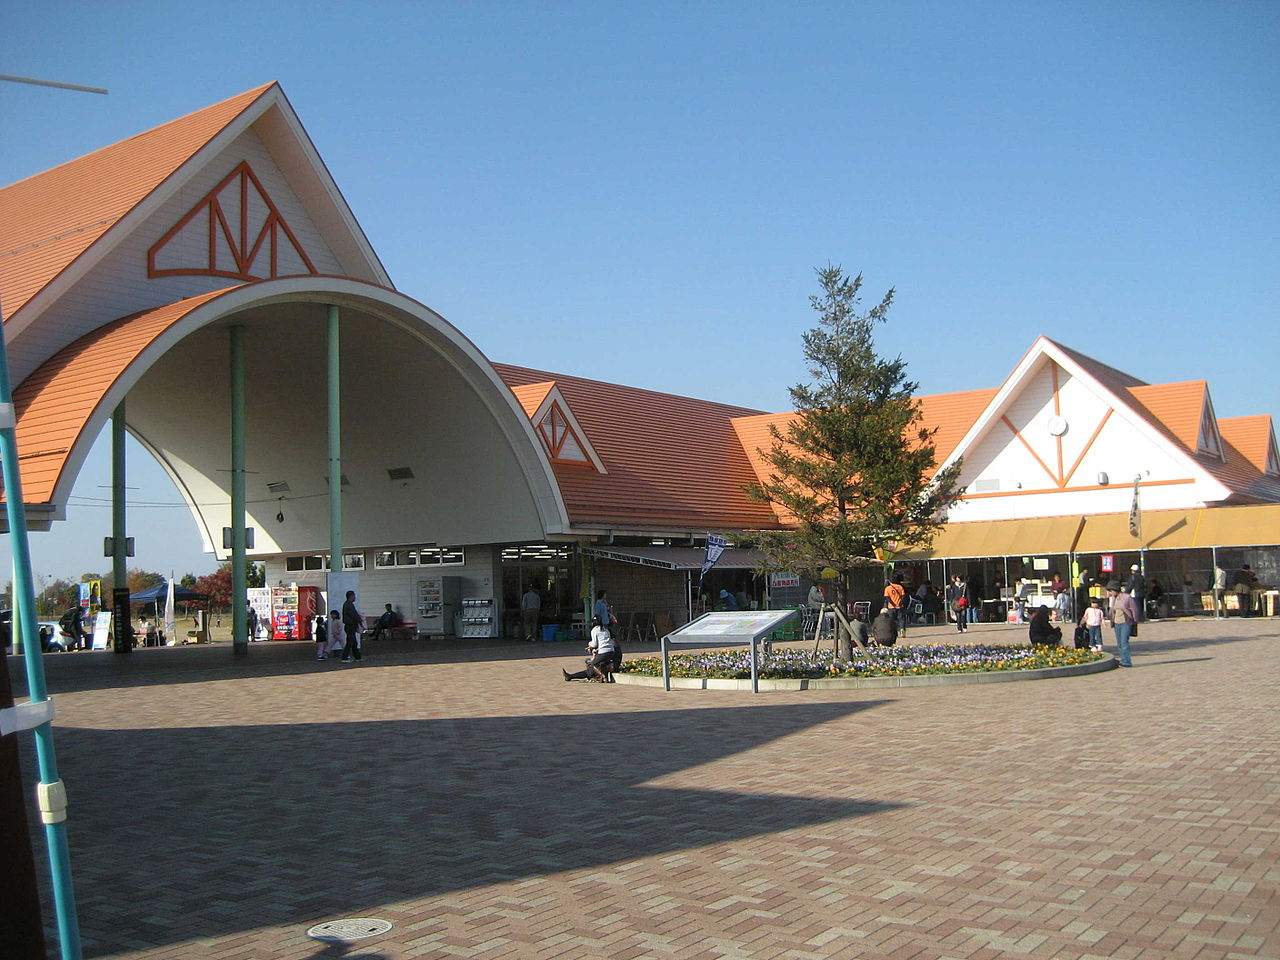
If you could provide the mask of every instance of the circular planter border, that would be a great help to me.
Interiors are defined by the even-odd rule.
[[[1051,679],[1092,674],[1118,668],[1118,662],[1113,655],[1084,664],[1031,669],[943,674],[923,674],[900,676],[856,678],[852,677],[758,679],[759,691],[786,691],[890,688],[957,685]],[[671,677],[671,689],[743,690],[752,691],[751,679]],[[663,678],[618,672],[613,675],[616,683],[659,688],[663,687]]]

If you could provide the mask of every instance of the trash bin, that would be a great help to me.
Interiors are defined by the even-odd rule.
[[[542,639],[545,643],[557,640],[557,634],[561,627],[557,624],[544,624],[542,627]]]

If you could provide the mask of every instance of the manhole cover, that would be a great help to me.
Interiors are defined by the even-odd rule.
[[[324,922],[314,926],[307,931],[307,935],[313,939],[330,942],[342,942],[353,941],[383,934],[391,930],[393,925],[391,922],[377,918],[348,918]]]

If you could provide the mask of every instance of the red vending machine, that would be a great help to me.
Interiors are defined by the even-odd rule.
[[[295,585],[271,587],[272,617],[271,639],[280,640],[299,639],[298,626],[298,591]]]
[[[300,586],[298,590],[298,605],[297,609],[298,625],[298,634],[301,639],[312,639],[314,635],[314,625],[316,617],[325,614],[323,600],[319,586]]]

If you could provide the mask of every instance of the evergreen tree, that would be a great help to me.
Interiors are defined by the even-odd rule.
[[[941,511],[958,497],[959,462],[935,474],[934,430],[924,427],[914,394],[919,384],[908,379],[902,356],[889,360],[876,354],[874,328],[885,321],[895,293],[892,289],[871,310],[861,310],[861,274],[851,280],[838,265],[817,269],[822,293],[809,297],[820,324],[803,335],[804,355],[812,382],[790,388],[795,417],[785,429],[771,427],[771,449],[761,452],[771,469],[768,480],[745,488],[753,500],[770,503],[792,529],[755,535],[751,542],[765,553],[771,567],[816,578],[830,567],[840,574],[834,581],[841,603],[848,599],[853,568],[877,563],[876,553],[895,540],[898,549],[927,546],[940,526]]]

